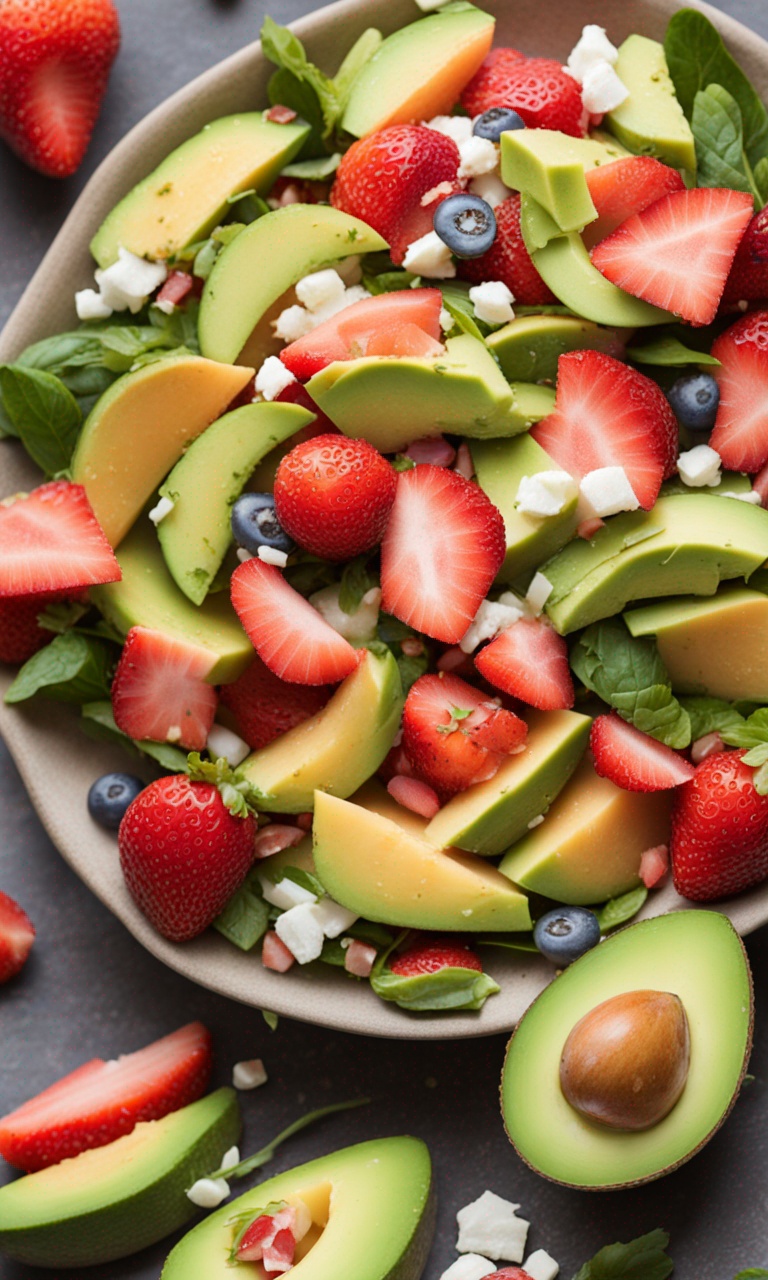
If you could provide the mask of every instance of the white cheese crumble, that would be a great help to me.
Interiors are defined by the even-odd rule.
[[[472,653],[481,642],[494,638],[523,617],[523,610],[514,603],[515,598],[509,593],[504,593],[508,598],[493,602],[486,600],[482,601],[470,626],[460,641],[459,646],[464,653]]]
[[[215,1179],[203,1178],[198,1180],[185,1192],[189,1200],[198,1207],[211,1209],[219,1206],[228,1197],[230,1189],[228,1183],[223,1178]]]
[[[537,571],[532,579],[525,596],[525,603],[529,611],[535,616],[540,615],[553,589],[553,585],[543,573]]]
[[[151,304],[166,315],[172,315],[176,309],[176,304],[169,299],[164,299],[160,300],[156,300]]]
[[[294,382],[296,378],[281,360],[276,356],[268,356],[257,372],[255,380],[255,390],[268,402],[274,401],[279,394]]]
[[[475,1253],[468,1253],[461,1257],[442,1273],[440,1280],[479,1280],[493,1273],[496,1269],[495,1263]]]
[[[206,748],[213,759],[221,758],[226,760],[230,766],[235,767],[240,763],[250,754],[251,748],[241,737],[223,725],[214,724],[209,732],[206,743]]]
[[[578,82],[582,83],[586,72],[595,65],[604,62],[614,66],[618,58],[618,51],[608,38],[605,29],[595,24],[588,24],[583,27],[581,37],[569,55],[567,61],[567,68]]]
[[[602,518],[619,512],[635,510],[640,505],[623,467],[619,466],[610,466],[593,470],[582,478],[579,487],[581,501],[578,514],[581,518],[596,517]]]
[[[340,585],[332,584],[312,594],[309,598],[309,602],[332,628],[351,642],[369,640],[373,638],[377,627],[381,597],[381,588],[371,588],[363,597],[357,610],[350,614],[341,609],[339,603]]]
[[[356,283],[347,288],[343,287],[321,301],[316,291],[308,295],[312,301],[312,309],[295,304],[282,311],[274,323],[275,336],[286,343],[296,341],[330,318],[357,302],[367,299],[371,296],[366,289]],[[305,284],[313,277],[305,277],[299,284]],[[324,271],[315,275],[326,275]],[[329,272],[334,275],[339,273]]]
[[[586,110],[593,114],[599,115],[613,110],[629,97],[629,91],[612,66],[606,61],[600,61],[589,67],[585,73],[582,84],[582,101]]]
[[[470,192],[484,200],[493,208],[509,197],[512,193],[511,189],[506,186],[496,172],[488,172],[473,178],[468,187]]]
[[[439,315],[439,322],[443,333],[449,332],[453,327],[455,322],[451,314],[445,307],[441,307]]]
[[[405,270],[429,278],[452,278],[456,276],[456,267],[449,248],[433,230],[412,243],[408,247],[402,265]]]
[[[359,918],[358,914],[342,906],[329,897],[324,897],[313,909],[314,916],[322,928],[325,938],[335,938],[346,931]]]
[[[258,878],[261,886],[264,899],[269,903],[286,912],[300,905],[311,905],[317,902],[317,895],[287,877],[274,884],[266,874],[259,874]]]
[[[277,338],[286,343],[291,343],[304,336],[314,327],[311,314],[298,304],[294,304],[281,312],[274,324],[274,331]]]
[[[425,122],[425,127],[432,129],[452,139],[459,147],[472,137],[473,124],[472,119],[466,116],[460,116],[438,115]]]
[[[78,319],[84,322],[109,318],[113,312],[112,307],[106,303],[100,293],[93,289],[90,288],[75,292],[75,306]]]
[[[140,310],[150,294],[163,283],[167,275],[166,265],[161,262],[150,262],[134,254],[121,246],[118,250],[118,259],[106,269],[96,271],[95,276],[104,303],[116,311],[127,309],[134,313]]]
[[[529,1255],[523,1265],[523,1270],[534,1280],[555,1280],[559,1272],[559,1264],[543,1249],[538,1249]]]
[[[275,566],[283,569],[287,565],[288,556],[286,552],[277,548],[262,545],[258,547],[257,556],[264,563]]]
[[[544,822],[545,818],[545,814],[539,814],[533,818],[528,822],[527,826],[529,830],[533,830]]]
[[[325,936],[321,921],[317,916],[314,903],[304,902],[286,911],[276,919],[274,928],[279,938],[293,955],[298,963],[302,965],[317,959],[321,954]]]
[[[265,1084],[268,1078],[262,1059],[252,1059],[239,1061],[233,1066],[232,1079],[233,1087],[242,1091],[252,1090]]]
[[[310,274],[299,280],[295,287],[296,296],[299,302],[309,311],[313,313],[326,304],[342,297],[345,291],[345,284],[337,271],[332,268],[328,268]]]
[[[544,518],[560,514],[578,495],[578,487],[576,482],[568,472],[560,470],[544,470],[532,476],[523,476],[520,481],[516,498],[517,510],[522,514],[540,518]]]
[[[520,1206],[504,1199],[487,1189],[477,1200],[463,1207],[457,1214],[459,1233],[456,1246],[458,1253],[477,1253],[495,1260],[502,1259],[513,1262],[521,1262],[524,1254],[529,1222],[515,1215]]]
[[[469,297],[474,307],[476,317],[483,322],[489,324],[504,324],[514,319],[515,314],[512,305],[515,297],[506,284],[500,281],[487,281],[470,288]]]
[[[730,491],[721,491],[719,496],[747,502],[754,505],[761,506],[762,502],[761,496],[759,492],[754,490],[740,492]]]
[[[687,451],[680,454],[677,461],[677,470],[683,483],[690,487],[713,487],[719,484],[721,478],[720,471],[722,462],[719,454],[707,444],[700,444]]]
[[[239,1149],[236,1145],[231,1147],[226,1151],[221,1159],[220,1168],[224,1170],[228,1170],[233,1168],[240,1163],[240,1153]]]
[[[498,147],[489,139],[473,135],[459,145],[460,161],[458,176],[460,180],[474,178],[493,172],[498,168],[500,155]]]
[[[161,497],[153,508],[149,512],[147,517],[157,526],[174,508],[175,504],[173,500],[168,497]]]

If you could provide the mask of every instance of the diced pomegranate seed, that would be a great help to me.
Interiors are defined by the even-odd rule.
[[[397,775],[388,781],[387,788],[388,792],[399,805],[428,819],[433,818],[440,808],[440,804],[438,796],[434,789],[417,779],[401,775]]]
[[[424,646],[421,640],[414,638],[409,638],[402,641],[401,645],[402,651],[405,656],[414,657],[420,656],[424,651]]]
[[[156,296],[155,302],[169,302],[178,306],[194,289],[195,279],[191,274],[178,270],[172,270]]]
[[[418,440],[411,443],[404,455],[417,464],[430,464],[443,467],[450,467],[456,458],[456,450],[442,435]]]
[[[298,844],[304,835],[304,831],[298,826],[283,824],[271,823],[258,832],[254,841],[254,852],[257,859],[265,858]]]
[[[289,971],[296,959],[275,932],[271,930],[264,937],[262,948],[262,963],[264,967],[282,973]]]
[[[262,1262],[266,1274],[283,1274],[292,1268],[295,1251],[296,1241],[292,1231],[287,1227],[278,1231],[271,1243],[264,1247]]]
[[[376,948],[358,940],[352,940],[346,951],[344,966],[347,972],[361,978],[369,977],[377,956]]]
[[[713,732],[699,738],[692,744],[691,751],[691,757],[692,761],[695,765],[699,764],[710,755],[723,750],[724,746],[723,740],[717,732]]]
[[[596,517],[586,519],[579,524],[576,531],[578,536],[583,539],[589,541],[595,534],[606,523],[601,518]]]
[[[641,880],[648,889],[659,886],[669,870],[669,854],[667,845],[661,845],[644,851],[641,856],[639,872]]]
[[[298,814],[296,817],[296,821],[297,825],[301,830],[306,832],[311,831],[313,822],[313,813],[310,812]]]
[[[469,446],[464,441],[458,449],[454,466],[454,469],[466,479],[471,481],[475,473],[474,466]]]
[[[276,104],[269,109],[266,114],[266,119],[272,123],[283,124],[290,123],[297,118],[297,112],[289,107],[280,104]]]

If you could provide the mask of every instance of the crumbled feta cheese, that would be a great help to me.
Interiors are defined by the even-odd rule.
[[[175,743],[180,741],[182,736],[182,731],[180,726],[176,725],[171,725],[167,731],[166,740],[171,743]]]
[[[484,323],[495,325],[504,324],[514,319],[514,311],[512,305],[515,297],[506,284],[500,281],[487,281],[470,288],[469,297],[474,307],[476,317]]]
[[[234,1088],[243,1091],[251,1090],[261,1086],[267,1082],[268,1077],[262,1059],[256,1059],[239,1061],[233,1066],[232,1081]]]
[[[345,908],[328,896],[319,901],[314,909],[314,914],[321,926],[326,938],[336,938],[346,930],[359,918],[359,914]]]
[[[219,724],[214,724],[209,732],[206,743],[206,748],[213,759],[221,758],[226,760],[230,766],[235,767],[244,760],[251,750],[249,744],[228,728]]]
[[[277,548],[262,545],[258,547],[257,557],[263,562],[283,569],[287,564],[288,556],[286,552]]]
[[[296,296],[299,302],[310,312],[314,312],[327,303],[341,297],[345,291],[345,283],[333,267],[312,273],[299,280],[295,287]]]
[[[317,959],[321,954],[325,936],[321,922],[317,916],[314,904],[305,902],[288,910],[278,917],[275,923],[275,930],[279,938],[293,955],[299,964],[305,964]]]
[[[371,296],[365,288],[358,284],[346,289],[342,295],[326,302],[312,313],[313,327],[317,326],[341,311],[356,303],[367,299]]]
[[[197,1180],[186,1192],[187,1197],[198,1207],[211,1209],[219,1206],[228,1197],[230,1190],[228,1183],[222,1178],[216,1179],[203,1178]]]
[[[295,377],[281,360],[276,356],[269,356],[265,360],[256,374],[255,383],[255,390],[262,396],[265,401],[273,401],[287,387],[296,381]]]
[[[606,60],[593,64],[585,73],[582,84],[582,101],[586,110],[593,114],[601,114],[616,109],[629,95],[629,91],[612,66]]]
[[[441,307],[439,318],[440,325],[443,332],[446,333],[450,331],[453,327],[455,322],[451,314],[445,307]]]
[[[148,517],[156,526],[174,509],[175,503],[170,497],[161,497],[155,506],[149,511]]]
[[[167,269],[164,263],[147,261],[120,246],[117,261],[104,270],[97,270],[95,274],[102,298],[105,304],[117,311],[127,309],[134,313],[140,310],[149,296],[166,279]]]
[[[259,874],[258,878],[261,886],[264,899],[269,903],[286,912],[300,905],[311,905],[317,902],[317,895],[289,878],[285,877],[276,884],[265,874]]]
[[[233,1168],[240,1163],[240,1152],[238,1146],[232,1146],[226,1151],[221,1159],[219,1168],[226,1170]]]
[[[593,470],[583,477],[579,485],[580,503],[578,514],[580,518],[595,517],[603,518],[618,512],[636,510],[639,506],[639,501],[633,490],[625,471],[622,466],[610,466]]]
[[[677,469],[683,483],[690,487],[716,486],[720,481],[720,470],[722,462],[719,454],[707,444],[700,444],[687,451],[680,454],[677,461]]]
[[[493,1273],[496,1269],[495,1263],[475,1253],[469,1253],[462,1256],[443,1273],[439,1280],[479,1280]]]
[[[545,814],[539,814],[533,818],[528,822],[527,826],[529,830],[533,830],[544,822]]]
[[[254,557],[252,552],[244,548],[241,547],[237,549],[236,553],[238,560],[242,563]]]
[[[523,610],[510,601],[506,602],[499,601],[495,602],[484,600],[480,605],[474,619],[458,645],[464,653],[472,653],[482,641],[492,639],[523,617]]]
[[[296,304],[283,310],[274,323],[274,331],[277,338],[286,343],[290,343],[299,339],[309,332],[313,327],[312,315],[301,306]]]
[[[762,501],[760,493],[754,490],[740,492],[730,491],[721,491],[720,496],[746,502],[755,505],[762,505]]]
[[[432,129],[452,139],[459,147],[473,136],[473,123],[471,118],[466,116],[460,116],[438,115],[425,122],[425,127]]]
[[[430,278],[453,278],[456,274],[456,267],[448,247],[433,230],[412,243],[408,247],[402,264],[405,270]]]
[[[112,307],[107,304],[98,291],[89,288],[75,292],[75,305],[78,318],[84,322],[109,318],[112,314]]]
[[[378,622],[381,593],[380,588],[371,588],[363,597],[357,610],[350,614],[341,609],[339,603],[340,585],[332,584],[312,594],[309,598],[309,602],[321,615],[331,627],[351,642],[371,640],[374,636]]]
[[[595,24],[584,25],[581,36],[569,55],[567,61],[567,68],[578,82],[582,84],[585,73],[597,63],[605,62],[614,67],[618,57],[618,50],[607,37],[605,29]]]
[[[155,300],[152,305],[166,315],[172,315],[176,309],[176,304],[169,299],[162,299],[158,300]]]
[[[469,185],[470,193],[479,197],[484,200],[493,208],[509,197],[513,192],[504,184],[496,172],[488,172],[473,178]]]
[[[540,615],[553,589],[553,585],[542,572],[537,571],[532,580],[525,595],[525,603],[531,613],[535,616]]]
[[[568,472],[559,470],[544,470],[532,476],[523,476],[520,481],[516,498],[517,510],[522,514],[540,518],[557,515],[578,495],[578,487],[576,482]]]
[[[500,156],[498,147],[489,139],[473,135],[459,145],[460,165],[458,172],[459,179],[469,179],[493,172],[498,168]]]
[[[495,1260],[502,1259],[513,1262],[521,1262],[523,1257],[529,1222],[516,1216],[516,1211],[520,1206],[504,1199],[487,1189],[477,1200],[465,1206],[456,1214],[459,1231],[456,1248],[461,1253],[474,1252]]]
[[[544,1249],[538,1249],[528,1256],[523,1265],[523,1270],[530,1276],[531,1280],[555,1280],[559,1272],[559,1265]]]

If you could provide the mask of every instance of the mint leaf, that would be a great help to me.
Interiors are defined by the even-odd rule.
[[[250,951],[267,931],[269,924],[269,908],[263,898],[258,880],[251,872],[246,880],[228,901],[222,911],[213,922],[213,926],[229,941],[243,951]]]
[[[689,715],[691,726],[691,740],[695,741],[711,733],[716,732],[722,735],[724,731],[736,729],[746,722],[733,705],[722,699],[694,696],[680,698],[681,705]]]
[[[108,697],[113,660],[110,648],[105,642],[69,631],[55,637],[49,644],[32,656],[22,667],[5,695],[5,703],[13,704],[25,701],[39,693],[52,700],[78,704]]]
[[[204,1176],[211,1179],[222,1177],[228,1180],[241,1178],[270,1161],[274,1156],[277,1150],[287,1139],[318,1121],[332,1114],[361,1107],[370,1103],[370,1098],[361,1098],[324,1107],[308,1113],[301,1117],[279,1133],[272,1141],[252,1156],[247,1158],[229,1169],[218,1169]]]
[[[625,923],[639,912],[648,897],[648,890],[643,886],[639,886],[616,898],[608,900],[602,907],[594,908],[600,926],[601,934],[606,934],[611,930]]]
[[[0,396],[5,414],[30,457],[49,476],[64,472],[69,466],[82,422],[82,415],[76,399],[59,378],[47,372],[25,368],[18,364],[0,366]]]
[[[132,752],[138,752],[152,759],[167,773],[185,773],[187,757],[185,752],[171,744],[148,741],[135,741],[119,730],[115,722],[111,702],[106,699],[84,704],[81,709],[82,727],[85,733],[93,739],[117,743]]]
[[[573,1280],[667,1280],[673,1269],[672,1259],[665,1252],[670,1239],[667,1232],[657,1229],[628,1243],[616,1243],[605,1247],[579,1269]]]
[[[730,93],[719,84],[711,84],[704,90],[700,90],[695,97],[691,124],[695,142],[697,161],[697,186],[702,187],[726,187],[752,194],[759,210],[763,204],[744,150],[741,112],[737,103]]]
[[[379,583],[376,575],[368,569],[368,556],[358,556],[346,564],[342,574],[338,600],[339,606],[342,611],[349,615],[356,613],[362,603],[363,598],[369,590],[378,587]]]
[[[708,353],[688,348],[676,337],[669,335],[662,335],[639,346],[631,346],[626,349],[626,355],[636,363],[665,367],[683,367],[691,364],[698,365],[720,365],[719,361]]]

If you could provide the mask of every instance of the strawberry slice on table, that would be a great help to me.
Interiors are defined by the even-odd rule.
[[[746,315],[718,337],[712,347],[712,355],[720,361],[720,367],[713,370],[720,390],[720,397],[715,425],[709,441],[710,446],[720,454],[724,466],[730,470],[759,471],[768,461],[768,309]]]
[[[739,243],[752,216],[754,204],[751,195],[726,188],[700,188],[674,192],[663,197],[627,220],[592,250],[592,264],[611,282],[632,295],[679,316],[697,326],[708,325],[714,320]]]
[[[231,596],[233,605],[247,634],[262,661],[280,679],[303,685],[324,685],[338,683],[355,669],[361,656],[302,596],[289,585],[278,569],[254,557],[239,566],[231,578]]]
[[[555,410],[532,428],[530,434],[561,467],[579,480],[590,471],[609,466],[622,466],[643,509],[649,510],[657,498],[662,480],[674,474],[678,449],[678,428],[674,413],[660,388],[652,379],[603,352],[582,350],[563,354],[559,359]]]
[[[278,678],[257,656],[250,667],[233,683],[222,686],[220,690],[220,702],[231,714],[234,729],[254,750],[258,750],[318,712],[324,707],[333,691],[330,687],[292,684]]]
[[[501,708],[485,694],[453,674],[424,674],[413,684],[406,699],[403,716],[403,746],[408,760],[419,778],[437,791],[440,796],[449,797],[475,783],[493,777],[507,757],[521,749],[527,735],[527,725],[512,712]]]
[[[475,952],[468,947],[450,938],[438,938],[428,941],[420,941],[399,953],[390,962],[389,967],[392,972],[403,977],[414,977],[437,972],[445,968],[463,968],[483,972],[482,962]]]
[[[444,351],[440,321],[443,294],[437,289],[398,290],[383,294],[355,303],[316,327],[311,332],[291,343],[280,352],[280,359],[298,379],[306,380],[334,361],[346,361],[368,355],[393,355],[432,356]]]
[[[457,643],[465,634],[504,560],[505,550],[504,519],[482,490],[455,472],[430,464],[423,464],[398,475],[397,492],[381,548],[382,609],[424,634],[449,644]]]
[[[29,494],[0,504],[0,597],[71,591],[92,585],[120,580],[121,572],[113,551],[95,517],[83,487],[61,480],[42,485]]]
[[[522,117],[527,127],[557,130],[572,136],[581,137],[587,131],[588,115],[583,106],[580,85],[557,61],[544,58],[526,58],[515,49],[498,49],[489,55],[461,94],[461,103],[471,117],[497,106],[511,107]]]
[[[721,300],[722,306],[747,301],[768,299],[768,205],[753,216],[738,246]]]
[[[138,1051],[110,1061],[93,1058],[0,1120],[0,1154],[13,1166],[31,1172],[48,1167],[90,1149],[103,1146],[132,1131],[139,1122],[157,1120],[203,1096],[212,1068],[212,1040],[209,1031],[199,1022],[193,1022]]]
[[[674,885],[678,893],[692,901],[709,901],[725,897],[758,885],[768,877],[768,796],[758,794],[754,784],[754,769],[741,761],[745,751],[724,751],[711,754],[697,767],[694,778],[676,793],[672,810],[672,832],[670,846]]]
[[[516,301],[523,306],[557,302],[556,298],[542,279],[534,265],[523,239],[520,222],[521,197],[519,193],[514,193],[497,205],[494,210],[497,232],[493,245],[486,253],[476,258],[461,260],[458,265],[458,273],[461,278],[477,283],[488,281],[501,281],[511,290]]]
[[[569,709],[574,705],[575,693],[569,665],[567,644],[544,618],[519,619],[475,655],[475,665],[479,673],[495,687],[538,709],[546,710]]]
[[[634,214],[639,213],[664,196],[685,189],[685,185],[678,171],[650,156],[630,156],[587,171],[584,176],[597,213],[597,219],[584,228],[583,238],[589,249],[605,238]]]
[[[67,177],[76,171],[87,148],[101,105],[111,67],[120,45],[119,14],[110,0],[5,0],[0,5],[0,135],[27,164],[50,177]]]
[[[203,750],[214,719],[218,698],[215,689],[205,681],[215,665],[215,656],[208,650],[157,630],[138,626],[128,632],[112,685],[111,696],[115,722],[122,732],[137,740],[169,741],[189,750]]]
[[[590,734],[590,746],[594,759],[595,771],[623,789],[631,791],[650,792],[673,788],[693,779],[696,769],[680,754],[624,721],[616,714],[598,716],[593,722]]]
[[[20,972],[26,961],[34,941],[36,931],[27,914],[14,899],[0,891],[0,983],[6,982]],[[0,1154],[4,1154],[1,1145]]]

